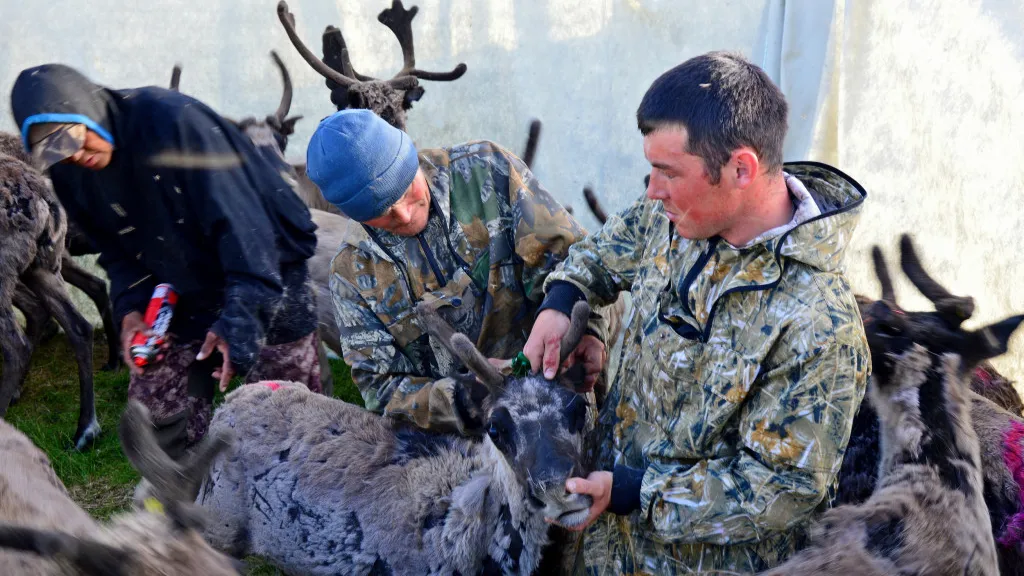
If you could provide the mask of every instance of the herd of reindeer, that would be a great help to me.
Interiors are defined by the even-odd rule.
[[[570,524],[584,516],[590,500],[565,494],[563,478],[539,477],[537,453],[564,460],[579,474],[590,453],[585,437],[603,400],[602,390],[580,403],[568,375],[512,377],[496,372],[470,342],[424,308],[417,311],[427,330],[459,359],[490,392],[483,405],[488,419],[502,419],[481,438],[426,434],[299,386],[274,383],[245,386],[231,393],[215,414],[209,436],[182,462],[171,461],[156,445],[145,408],[130,401],[118,429],[124,452],[147,484],[147,502],[101,526],[72,501],[41,451],[1,418],[20,393],[34,348],[63,328],[74,352],[79,371],[80,413],[72,444],[84,451],[100,432],[93,400],[92,327],[72,305],[64,281],[83,290],[100,310],[109,353],[105,370],[117,370],[122,355],[105,282],[77,265],[73,257],[93,253],[92,246],[67,219],[44,175],[31,168],[17,135],[0,133],[0,344],[3,356],[0,408],[0,574],[237,574],[242,568],[235,559],[254,553],[295,574],[541,574],[561,563],[557,545],[566,535],[543,520],[555,516]],[[882,298],[858,297],[874,368],[867,394],[854,420],[833,507],[813,521],[808,547],[771,574],[1024,574],[1024,406],[1013,385],[987,361],[1005,352],[1022,315],[971,332],[961,326],[974,312],[974,299],[952,295],[926,272],[909,235],[901,237],[900,268],[935,307],[931,312],[901,310],[885,260],[878,247],[872,253]],[[392,79],[372,78],[354,70],[341,29],[326,27],[320,59],[302,42],[286,2],[279,2],[276,12],[293,46],[313,69],[324,77],[336,108],[367,108],[404,131],[407,113],[424,94],[420,80],[454,81],[467,71],[464,63],[445,73],[416,69],[411,23],[418,10],[396,1],[377,18],[398,37],[404,65]],[[283,61],[271,52],[285,84],[279,108],[262,120],[252,117],[234,123],[291,182],[317,223],[318,247],[309,267],[317,292],[320,335],[327,349],[342,354],[328,289],[328,267],[350,224],[305,175],[305,166],[289,164],[283,154],[300,116],[289,116],[293,87]],[[525,445],[515,433],[516,421],[539,421],[551,445]],[[577,307],[561,349],[572,350],[590,309]],[[630,310],[622,299],[606,309],[614,341]],[[522,160],[533,164],[541,125],[533,121]],[[583,195],[598,221],[608,218],[589,187]],[[181,67],[174,67],[170,89],[179,90]],[[568,407],[538,416],[537,406]],[[24,330],[15,318],[15,308],[25,316]]]

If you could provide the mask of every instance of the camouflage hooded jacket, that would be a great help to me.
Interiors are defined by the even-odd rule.
[[[767,232],[740,248],[718,238],[688,242],[674,232],[660,202],[643,199],[572,248],[564,265],[547,279],[548,300],[565,300],[569,291],[595,305],[611,302],[621,290],[631,290],[634,308],[626,320],[621,363],[599,417],[597,469],[613,470],[612,513],[603,514],[587,531],[582,556],[589,574],[668,574],[753,572],[776,565],[803,544],[806,525],[835,480],[871,365],[856,300],[841,270],[842,256],[855,227],[865,192],[856,182],[831,167],[814,163],[785,164],[787,185],[798,209],[791,223]]]
[[[585,232],[540,184],[521,160],[492,142],[476,141],[450,148],[420,151],[420,164],[433,198],[427,228],[417,236],[406,238],[351,222],[347,237],[333,261],[330,285],[344,356],[368,409],[406,418],[423,428],[463,432],[482,423],[466,421],[473,397],[451,378],[454,359],[439,343],[431,341],[416,316],[413,306],[422,301],[431,303],[456,330],[469,336],[487,357],[509,359],[522,350],[543,296],[542,282]],[[601,326],[597,320],[591,325],[600,335]]]

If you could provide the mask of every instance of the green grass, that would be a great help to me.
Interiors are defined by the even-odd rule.
[[[122,454],[117,436],[117,423],[127,400],[128,373],[126,369],[111,373],[95,370],[94,377],[97,415],[103,430],[99,439],[90,450],[80,454],[70,449],[77,422],[79,400],[77,367],[66,337],[62,334],[40,346],[34,353],[30,370],[20,400],[8,410],[6,420],[22,431],[49,456],[54,469],[69,491],[71,497],[96,518],[103,520],[129,507],[132,492],[140,477]],[[351,379],[348,367],[341,360],[331,360],[331,366],[334,382],[334,397],[361,405],[362,401]],[[279,575],[275,568],[255,558],[248,558],[249,575]],[[99,337],[94,349],[94,366],[101,366],[106,360],[106,347]]]

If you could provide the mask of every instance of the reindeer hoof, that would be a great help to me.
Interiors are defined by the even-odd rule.
[[[120,357],[110,358],[107,363],[102,366],[99,370],[106,372],[113,372],[117,371],[121,368],[122,364]]]
[[[88,425],[83,429],[78,431],[73,439],[74,449],[80,452],[84,451],[92,445],[100,435],[101,428],[98,422],[94,417]]]

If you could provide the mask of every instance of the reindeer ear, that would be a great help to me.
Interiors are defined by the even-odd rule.
[[[967,349],[961,353],[966,365],[972,365],[978,362],[1001,355],[1008,351],[1008,343],[1013,334],[1024,320],[1024,315],[1017,315],[970,333]]]
[[[295,128],[296,123],[304,117],[302,115],[298,115],[290,118],[285,119],[281,126],[280,130],[283,135],[288,136],[294,134]]]
[[[419,101],[425,93],[425,88],[418,85],[406,91],[403,98],[403,108],[407,110],[411,108],[414,102]]]

